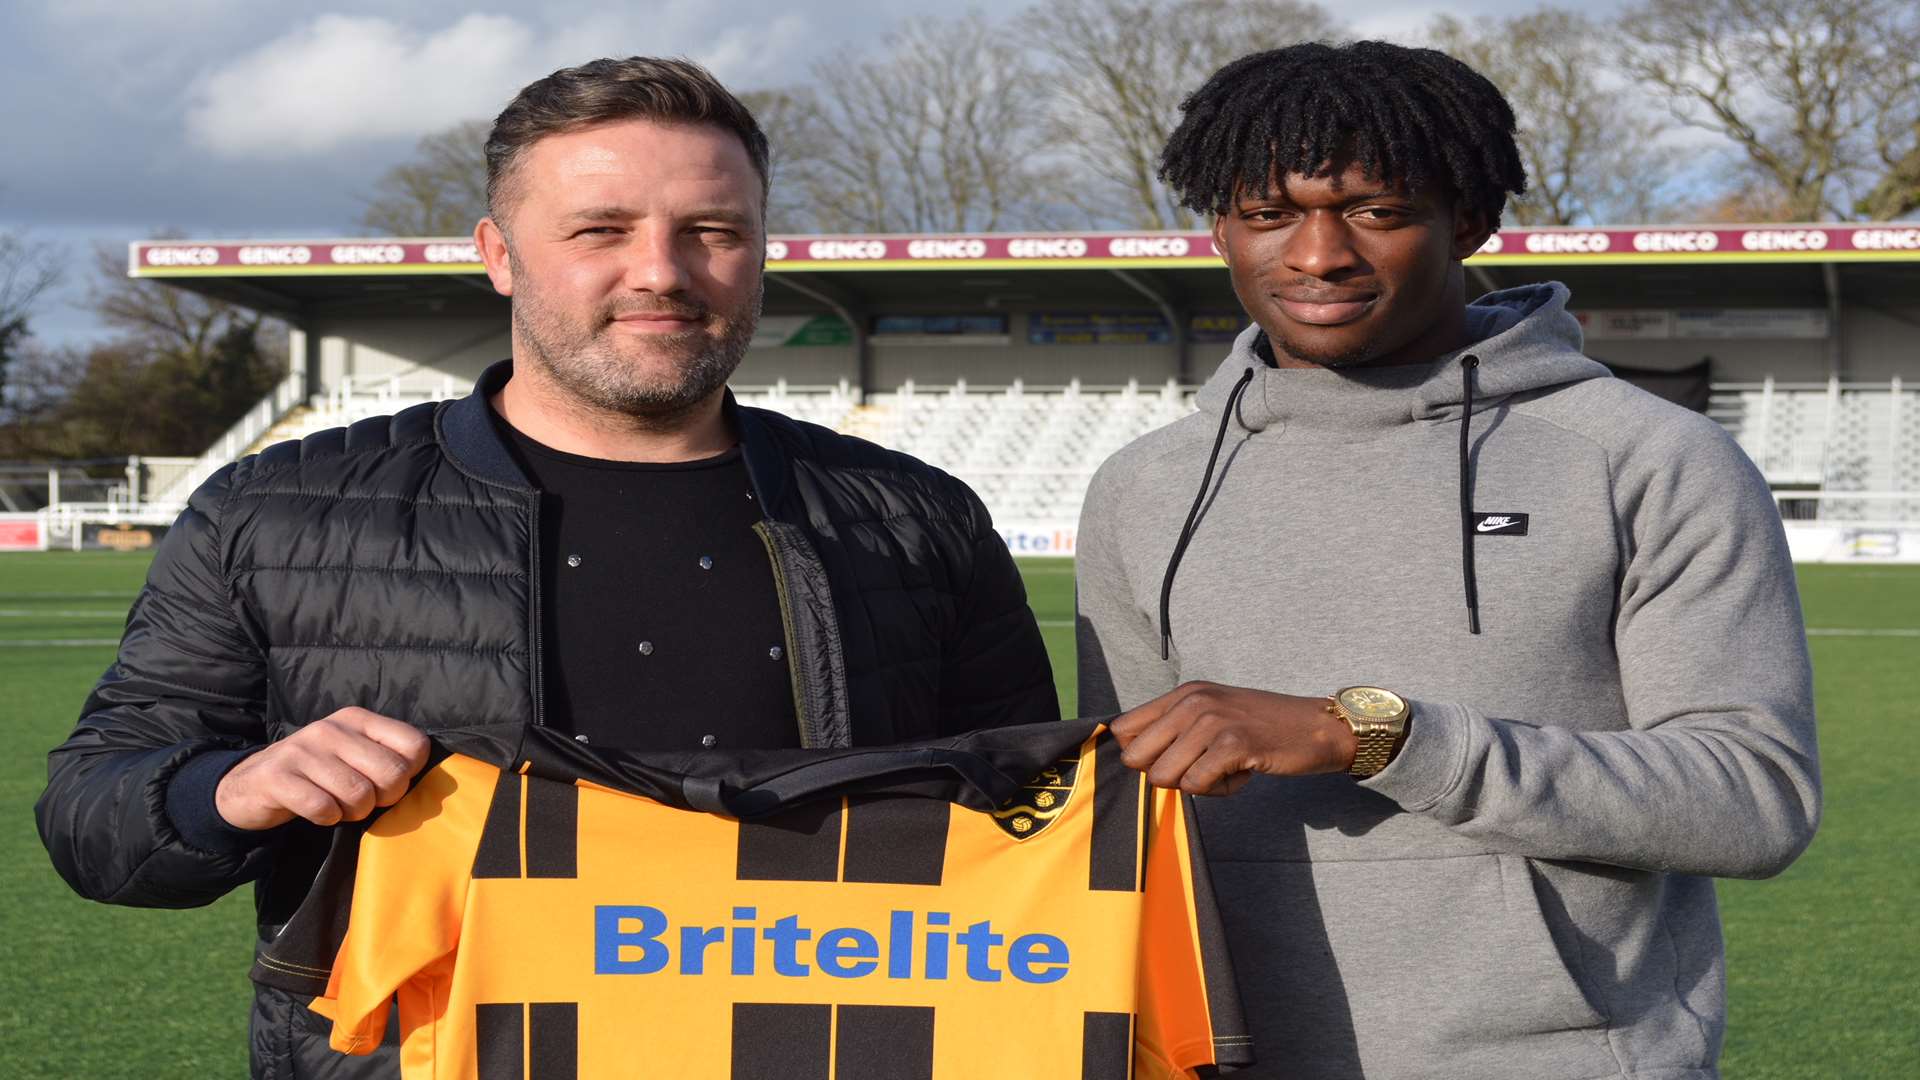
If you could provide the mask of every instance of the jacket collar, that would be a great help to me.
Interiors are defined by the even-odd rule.
[[[494,424],[489,401],[512,378],[511,360],[503,360],[489,366],[476,381],[471,393],[443,408],[437,416],[441,445],[457,467],[485,482],[524,491],[534,491],[532,483],[515,461]]]
[[[723,399],[723,412],[741,439],[742,453],[756,497],[761,501],[762,512],[769,517],[777,517],[776,509],[784,506],[787,487],[789,456],[777,440],[771,422],[778,416],[757,408],[741,406],[729,387]]]
[[[519,467],[499,433],[491,414],[490,398],[499,392],[513,376],[511,359],[492,363],[478,378],[471,393],[443,408],[439,415],[440,440],[445,450],[460,468],[485,482],[525,491],[533,490],[532,482]],[[741,439],[743,457],[757,498],[761,501],[762,511],[772,517],[776,507],[782,506],[786,491],[787,456],[780,446],[763,410],[740,406],[729,388],[725,393],[723,412]]]

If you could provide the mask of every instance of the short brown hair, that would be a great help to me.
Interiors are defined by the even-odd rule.
[[[750,111],[708,71],[692,61],[635,56],[622,59],[605,58],[555,72],[524,87],[495,120],[486,144],[488,213],[497,220],[523,153],[541,138],[607,122],[636,119],[719,127],[739,136],[760,178],[764,198],[769,184],[769,144]]]

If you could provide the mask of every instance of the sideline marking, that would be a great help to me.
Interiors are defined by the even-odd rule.
[[[138,597],[138,591],[104,590],[82,592],[50,593],[25,592],[19,593],[0,593],[0,602],[13,603],[39,601],[65,601],[91,599],[121,599],[129,602]]]
[[[1815,627],[1806,629],[1806,634],[1811,637],[1823,636],[1846,637],[1920,637],[1920,628],[1845,628]],[[1071,627],[1075,625],[1074,620],[1036,620],[1039,627]]]
[[[115,610],[92,611],[80,610],[44,610],[22,609],[0,609],[0,618],[31,618],[35,617],[48,618],[100,618],[115,619],[124,617],[125,613]]]
[[[1890,628],[1878,629],[1856,628],[1807,628],[1806,633],[1810,636],[1920,638],[1920,628]],[[0,647],[69,647],[119,645],[120,639],[60,639],[0,641]],[[1071,627],[1075,625],[1072,620],[1037,620],[1037,626],[1057,628]]]

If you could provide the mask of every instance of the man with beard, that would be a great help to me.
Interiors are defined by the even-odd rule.
[[[1206,795],[1196,808],[1258,1059],[1296,1078],[1536,1080],[1713,1077],[1725,1020],[1724,963],[1713,876],[1765,877],[1787,867],[1812,838],[1820,803],[1808,656],[1785,538],[1764,478],[1714,422],[1627,386],[1584,355],[1565,286],[1545,282],[1468,300],[1463,261],[1481,248],[1524,181],[1509,104],[1483,76],[1440,52],[1364,42],[1301,45],[1245,57],[1223,68],[1187,100],[1160,173],[1191,209],[1209,215],[1236,294],[1253,320],[1199,396],[1200,412],[1126,446],[1092,480],[1076,557],[1081,708],[1096,714],[1126,709],[1112,730],[1153,784]]]
[[[562,70],[525,88],[497,119],[487,146],[489,214],[475,234],[494,287],[512,299],[512,357],[485,371],[471,395],[276,446],[222,469],[199,490],[162,545],[112,666],[96,686],[71,737],[53,752],[37,822],[57,869],[80,894],[109,903],[169,907],[202,905],[254,879],[260,936],[270,940],[308,892],[335,826],[396,802],[428,759],[426,731],[547,725],[594,746],[652,750],[874,745],[1059,717],[1049,664],[1014,564],[977,497],[959,481],[903,455],[733,402],[725,386],[753,335],[762,293],[769,147],[749,112],[705,71],[690,63],[630,57]],[[254,1075],[390,1075],[393,1049],[347,1064],[326,1049],[326,1026],[290,995],[260,986],[251,1025]]]

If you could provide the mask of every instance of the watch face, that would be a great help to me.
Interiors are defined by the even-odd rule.
[[[1339,704],[1352,715],[1368,719],[1390,720],[1400,716],[1406,708],[1404,701],[1391,691],[1373,687],[1351,687],[1341,691],[1338,696]]]

